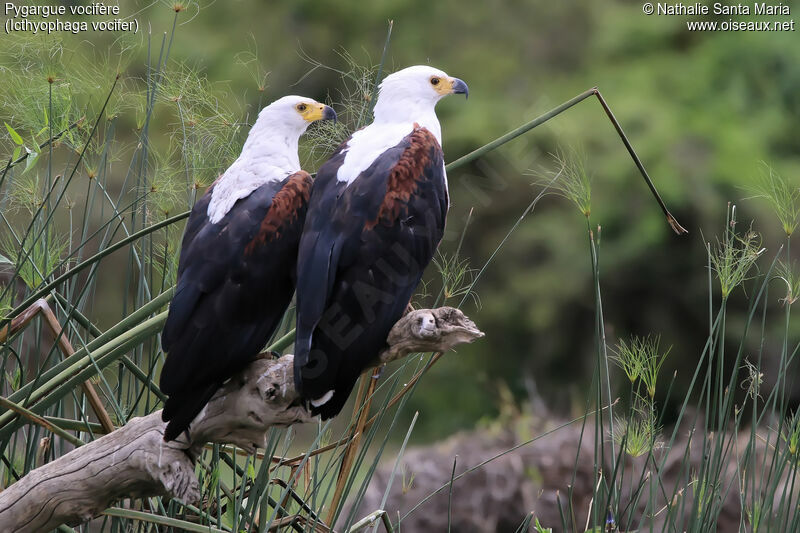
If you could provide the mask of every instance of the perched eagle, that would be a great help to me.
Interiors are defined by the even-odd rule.
[[[413,66],[387,76],[380,86],[373,123],[353,134],[317,172],[299,248],[297,271],[297,328],[294,368],[295,387],[311,405],[312,412],[327,419],[339,414],[361,372],[375,361],[393,324],[401,317],[441,239],[449,203],[441,140],[441,129],[434,108],[439,99],[452,93],[468,94],[467,84],[429,66]]]
[[[214,183],[192,209],[184,234],[179,261],[177,286],[161,338],[162,348],[168,354],[160,379],[160,389],[169,396],[161,416],[167,425],[164,437],[167,441],[174,439],[189,426],[223,382],[253,359],[265,345],[281,320],[294,292],[297,251],[312,183],[310,175],[299,168],[298,141],[309,125],[316,120],[337,118],[333,109],[308,98],[287,95],[264,108],[250,131],[240,156]]]

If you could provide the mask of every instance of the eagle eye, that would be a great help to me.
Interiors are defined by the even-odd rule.
[[[301,103],[296,106],[297,111],[301,112],[301,113],[305,111],[307,109],[307,105],[303,103]]]
[[[440,79],[437,77],[433,77],[430,79],[430,83],[434,86],[436,86],[440,83]]]

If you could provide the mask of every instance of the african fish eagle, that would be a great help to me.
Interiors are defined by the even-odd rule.
[[[434,109],[439,100],[448,94],[469,94],[466,83],[430,66],[413,66],[387,76],[380,85],[372,124],[354,133],[319,170],[315,179],[299,249],[297,272],[297,329],[295,346],[294,375],[296,389],[310,405],[312,413],[327,419],[339,414],[360,374],[376,360],[390,330],[403,313],[443,235],[449,199],[441,145],[441,128]]]
[[[160,389],[169,396],[161,416],[168,424],[163,439],[172,440],[187,428],[221,385],[254,358],[265,345],[281,320],[294,292],[297,251],[312,184],[311,175],[300,169],[297,141],[311,123],[321,119],[336,119],[332,108],[305,97],[286,96],[263,108],[249,133],[240,156],[214,183],[194,206],[186,226],[181,248],[176,289],[161,337],[162,347],[167,356],[160,378]]]

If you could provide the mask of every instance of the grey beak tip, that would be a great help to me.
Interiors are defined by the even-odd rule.
[[[469,96],[469,89],[467,84],[462,80],[456,78],[453,86],[453,90],[454,94],[464,94],[467,100]]]
[[[332,107],[328,106],[326,106],[323,115],[323,119],[326,120],[331,120],[336,124],[338,119],[337,115],[335,111]]]

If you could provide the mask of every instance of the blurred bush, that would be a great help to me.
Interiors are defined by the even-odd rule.
[[[191,163],[198,188],[231,162],[255,113],[266,103],[288,92],[341,101],[343,72],[351,68],[348,57],[364,66],[378,63],[389,19],[395,21],[387,69],[429,62],[469,82],[469,102],[448,100],[439,105],[447,160],[452,160],[594,85],[600,87],[675,216],[692,233],[681,239],[672,234],[599,105],[590,99],[481,160],[450,175],[452,206],[443,251],[453,253],[470,211],[474,211],[459,255],[479,269],[539,190],[532,175],[556,168],[549,154],[570,146],[583,151],[593,183],[592,223],[601,225],[600,258],[609,342],[635,334],[658,333],[674,349],[663,371],[678,370],[701,349],[708,331],[705,241],[718,232],[727,203],[754,195],[746,189],[759,174],[763,160],[796,184],[800,166],[800,53],[794,34],[728,33],[689,33],[680,17],[645,17],[636,1],[572,4],[530,0],[480,2],[472,0],[358,2],[337,0],[252,2],[234,0],[224,3],[185,2],[171,51],[171,73],[189,73],[216,98],[204,103],[218,110],[219,123],[206,124],[227,141],[215,151],[201,151],[214,160]],[[514,232],[476,286],[482,307],[467,299],[467,311],[487,334],[486,340],[445,357],[426,378],[406,412],[422,411],[415,436],[434,439],[498,413],[501,382],[508,385],[518,399],[534,398],[566,412],[581,404],[591,375],[594,308],[585,221],[572,205],[551,196]],[[43,77],[55,76],[56,102],[81,110],[98,102],[119,70],[123,87],[147,78],[146,60],[172,25],[172,2],[122,2],[122,12],[139,18],[139,35],[88,34],[48,36],[50,51],[40,58],[26,56],[26,46],[40,37],[17,38],[0,61],[0,116],[30,138],[41,122],[48,85],[14,88],[12,72],[39,68]],[[185,78],[166,79],[160,118],[150,125],[153,152],[166,154],[153,170],[185,179],[167,163],[184,155],[171,149],[170,139],[181,119],[175,101]],[[142,101],[121,97],[111,102],[117,137],[134,140],[143,124]],[[767,249],[776,250],[783,231],[765,203],[755,200],[741,203],[739,220],[757,219]],[[115,277],[100,276],[94,314],[105,328],[119,319],[120,295]],[[122,189],[126,168],[110,166],[109,188]],[[735,294],[730,305],[731,324],[745,306]],[[308,151],[305,167],[316,167],[323,155]],[[436,293],[436,271],[431,267],[431,292]],[[442,410],[456,396],[459,408]],[[678,371],[678,389],[689,378]]]

